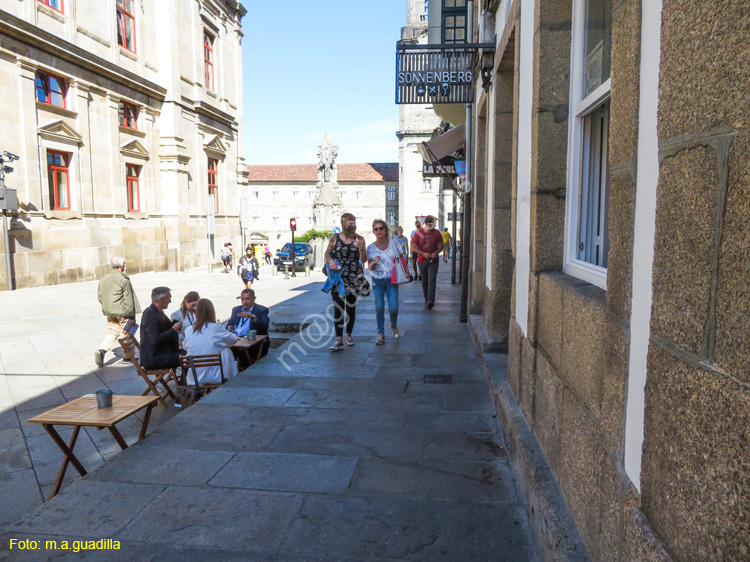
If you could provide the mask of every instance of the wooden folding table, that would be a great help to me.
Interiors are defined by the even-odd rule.
[[[263,345],[268,336],[266,335],[257,335],[255,340],[251,341],[241,337],[232,347],[232,348],[240,350],[243,352],[249,364],[251,365],[255,362],[259,361],[262,357]],[[250,350],[254,348],[256,349],[255,358],[251,357]]]
[[[59,491],[69,463],[72,463],[82,477],[88,473],[73,452],[81,427],[87,426],[102,429],[107,427],[122,450],[127,449],[127,444],[117,429],[116,424],[147,407],[140,431],[139,440],[145,436],[153,408],[159,400],[159,396],[136,396],[114,395],[112,407],[98,409],[95,395],[91,394],[79,398],[29,419],[29,423],[40,423],[65,455],[53,490],[49,499],[53,498]],[[67,445],[53,426],[65,425],[74,427],[70,441]]]

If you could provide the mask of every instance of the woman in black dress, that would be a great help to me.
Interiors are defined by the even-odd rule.
[[[359,296],[367,296],[370,292],[370,287],[364,273],[362,264],[367,260],[366,244],[363,238],[356,233],[356,217],[349,213],[344,213],[341,217],[342,233],[334,234],[330,241],[325,254],[327,265],[332,270],[340,270],[346,294],[341,296],[335,286],[331,291],[334,305],[334,322],[336,337],[336,342],[328,348],[332,351],[338,351],[344,348],[344,318],[346,314],[346,345],[355,346],[352,336],[356,315],[356,306]]]

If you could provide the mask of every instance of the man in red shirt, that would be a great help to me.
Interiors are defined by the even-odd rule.
[[[421,278],[426,308],[430,309],[434,307],[437,274],[439,265],[438,257],[444,246],[442,236],[439,231],[435,230],[436,222],[435,217],[428,215],[424,220],[424,225],[413,234],[411,242],[413,252],[417,254],[417,260]]]

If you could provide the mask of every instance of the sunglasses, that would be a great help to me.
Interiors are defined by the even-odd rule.
[[[380,226],[382,227],[376,227],[372,230],[375,231],[373,232],[380,231],[384,230],[384,227]]]

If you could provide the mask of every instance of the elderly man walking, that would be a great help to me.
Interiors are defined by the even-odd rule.
[[[107,317],[108,327],[108,333],[95,352],[95,362],[98,367],[102,368],[105,355],[116,342],[128,320],[135,319],[136,314],[140,312],[140,307],[129,278],[125,273],[125,258],[116,254],[111,260],[113,271],[104,277],[100,282],[98,288],[98,298],[102,308],[102,313]]]

